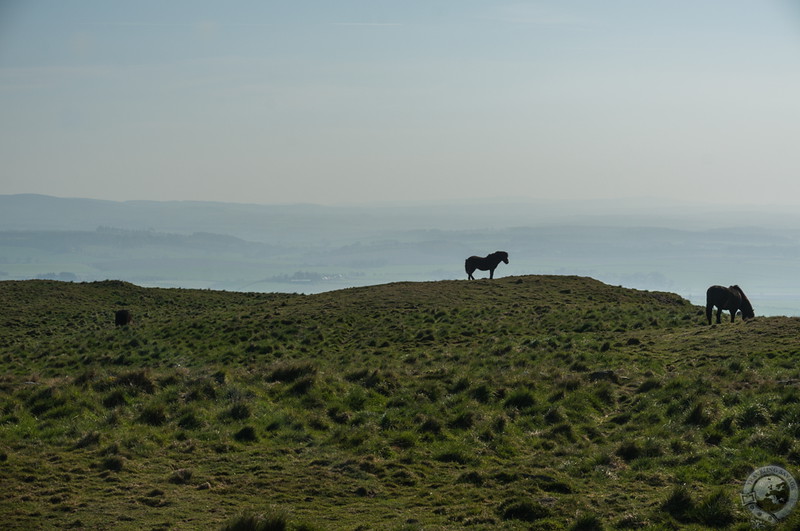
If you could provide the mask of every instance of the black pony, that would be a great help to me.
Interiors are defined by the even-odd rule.
[[[485,257],[472,256],[466,259],[465,264],[465,269],[469,279],[474,279],[473,272],[477,269],[484,271],[489,270],[490,274],[490,279],[492,279],[494,271],[500,262],[509,263],[508,257],[508,253],[503,251],[497,251]]]
[[[125,326],[133,323],[133,317],[131,311],[127,310],[117,310],[115,313],[115,326]]]
[[[731,322],[734,322],[737,311],[741,309],[743,320],[754,318],[754,311],[750,302],[744,293],[738,285],[731,286],[727,288],[719,285],[715,285],[708,288],[707,293],[706,314],[709,326],[712,321],[712,313],[714,305],[718,308],[716,318],[717,323],[721,323],[721,314],[722,310],[730,310],[731,314]]]

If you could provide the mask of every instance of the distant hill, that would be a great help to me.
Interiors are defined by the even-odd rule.
[[[800,214],[794,208],[770,207],[728,207],[701,203],[651,200],[559,201],[541,201],[502,199],[481,201],[397,203],[327,206],[306,204],[272,205],[185,201],[114,201],[74,198],[62,198],[34,194],[0,195],[0,229],[5,230],[59,230],[92,231],[101,226],[125,229],[187,234],[201,232],[229,234],[246,240],[269,243],[339,241],[338,235],[347,240],[382,233],[417,230],[491,230],[538,225],[629,227],[654,227],[699,230],[746,227],[759,227],[772,230],[800,226]]]
[[[707,326],[703,310],[675,294],[617,288],[586,277],[532,275],[473,281],[403,282],[304,295],[145,288],[118,281],[71,283],[48,281],[0,282],[0,298],[8,310],[0,318],[0,508],[5,529],[126,527],[213,528],[271,521],[289,529],[420,528],[455,529],[743,528],[751,519],[738,498],[744,481],[755,468],[768,464],[785,467],[797,476],[800,401],[798,355],[799,319],[773,317]],[[134,313],[132,326],[114,327],[113,311],[124,308]],[[800,526],[800,511],[793,511],[785,526]]]

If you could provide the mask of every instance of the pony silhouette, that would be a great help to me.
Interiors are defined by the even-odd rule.
[[[128,310],[119,310],[115,312],[115,326],[125,326],[133,323],[133,318],[132,313]]]
[[[497,251],[485,257],[472,256],[466,259],[465,264],[465,269],[469,279],[474,279],[473,272],[477,269],[483,271],[489,270],[490,274],[490,279],[493,279],[493,275],[494,271],[500,262],[509,263],[508,257],[508,253],[503,251]]]
[[[708,288],[707,292],[706,313],[709,326],[712,321],[713,306],[717,306],[716,322],[721,324],[721,314],[723,310],[730,310],[731,316],[731,322],[734,322],[737,311],[741,310],[743,319],[747,320],[755,317],[754,311],[750,302],[744,293],[738,285],[727,287],[715,285]]]

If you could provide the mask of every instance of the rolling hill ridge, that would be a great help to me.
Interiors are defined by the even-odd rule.
[[[707,326],[703,309],[671,293],[631,290],[576,276],[517,276],[475,281],[404,282],[307,295],[145,288],[118,281],[71,283],[52,281],[0,282],[0,297],[6,310],[0,320],[0,512],[8,528],[213,528],[247,520],[277,520],[290,529],[559,529],[639,528],[644,527],[749,528],[749,515],[738,500],[741,485],[753,468],[773,463],[795,471],[800,461],[800,371],[796,366],[800,319],[773,317]],[[112,313],[121,307],[133,311],[134,325],[115,328]]]

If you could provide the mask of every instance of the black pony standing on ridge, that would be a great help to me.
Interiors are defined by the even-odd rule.
[[[490,279],[493,279],[493,275],[494,271],[500,262],[509,263],[508,257],[508,253],[504,251],[497,251],[485,257],[472,256],[466,259],[465,264],[465,269],[469,279],[474,279],[473,272],[477,269],[484,271],[488,270],[490,273]]]
[[[744,293],[738,285],[731,286],[727,288],[719,285],[715,285],[708,288],[707,293],[706,314],[709,326],[712,321],[712,314],[714,305],[718,308],[716,316],[716,322],[721,324],[721,312],[724,310],[730,310],[731,314],[731,322],[734,322],[737,311],[741,309],[743,320],[755,318],[753,307]]]

